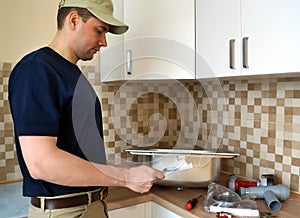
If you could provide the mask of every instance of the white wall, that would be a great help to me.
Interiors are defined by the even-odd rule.
[[[59,0],[0,0],[0,25],[1,29],[0,44],[0,62],[6,62],[15,63],[23,56],[29,52],[50,43],[56,32],[56,17]]]
[[[0,25],[1,29],[0,34],[0,62],[16,63],[26,54],[34,50],[47,45],[51,42],[56,32],[56,20],[58,5],[61,0],[0,0]],[[99,57],[96,54],[92,65],[97,65]],[[90,63],[81,63],[87,65]]]

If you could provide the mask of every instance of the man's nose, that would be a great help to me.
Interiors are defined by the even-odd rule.
[[[99,45],[103,47],[107,47],[107,45],[106,34],[102,34],[102,35],[99,40]]]

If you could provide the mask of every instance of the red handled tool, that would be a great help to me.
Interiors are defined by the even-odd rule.
[[[197,198],[193,198],[193,199],[188,201],[185,206],[187,210],[190,210],[194,208],[197,203],[199,198],[203,196],[201,195],[200,194]]]

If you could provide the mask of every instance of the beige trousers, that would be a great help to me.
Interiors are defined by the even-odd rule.
[[[83,205],[75,207],[60,209],[54,209],[52,210],[34,207],[33,205],[30,205],[28,212],[28,218],[108,218],[107,206],[105,202],[100,200],[87,205]],[[64,195],[63,197],[73,196],[77,194],[73,194],[71,195]]]

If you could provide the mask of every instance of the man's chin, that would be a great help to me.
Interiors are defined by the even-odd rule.
[[[83,61],[89,61],[93,59],[94,58],[94,54],[90,56],[87,56],[80,59]]]

